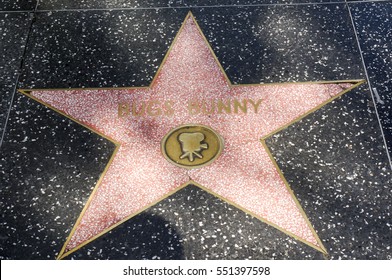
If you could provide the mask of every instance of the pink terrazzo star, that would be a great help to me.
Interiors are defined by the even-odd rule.
[[[192,15],[188,15],[158,73],[150,87],[129,89],[77,90],[39,90],[29,92],[32,97],[97,132],[106,136],[117,144],[117,150],[75,226],[59,257],[64,257],[119,223],[133,216],[178,190],[191,181],[208,191],[320,251],[325,250],[270,155],[262,139],[337,97],[345,90],[353,87],[353,83],[325,84],[252,85],[233,86],[227,78],[198,27]],[[211,127],[224,139],[225,145],[221,156],[210,165],[196,169],[188,170],[169,163],[161,153],[160,144],[163,137],[172,129],[183,124],[201,124]],[[218,111],[216,104],[217,99],[223,102],[237,101],[248,105],[246,114],[242,110]],[[258,107],[251,104],[260,101]]]

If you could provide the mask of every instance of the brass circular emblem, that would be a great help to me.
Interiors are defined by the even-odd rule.
[[[168,161],[178,166],[189,169],[201,167],[212,163],[220,154],[223,148],[223,139],[214,131],[211,128],[201,125],[188,124],[177,127],[168,132],[161,142],[161,149],[164,156]]]

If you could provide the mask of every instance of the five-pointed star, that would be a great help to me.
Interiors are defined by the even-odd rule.
[[[117,148],[84,208],[59,256],[62,258],[190,183],[194,184],[215,195],[322,252],[326,251],[287,184],[263,140],[267,137],[296,121],[354,87],[353,82],[336,84],[318,83],[275,85],[232,85],[223,70],[192,15],[188,14],[152,83],[149,87],[125,89],[63,90],[29,90],[27,95],[113,141]],[[224,140],[224,148],[220,157],[210,165],[190,170],[173,165],[163,157],[160,147],[162,138],[173,128],[185,124],[200,124],[213,128]],[[239,107],[234,111],[234,101],[243,106],[247,105],[247,112]],[[217,101],[228,105],[227,110],[217,108]]]

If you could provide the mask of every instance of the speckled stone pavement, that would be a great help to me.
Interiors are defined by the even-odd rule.
[[[98,1],[1,1],[0,6],[0,137],[0,180],[1,204],[0,259],[362,259],[392,259],[392,160],[392,1],[271,0],[149,1],[102,0]],[[197,122],[212,127],[222,136],[225,145],[219,158],[208,166],[189,171],[168,162],[160,153],[160,141],[166,132],[178,125]],[[147,108],[144,115],[134,114],[132,104],[163,104],[162,108]],[[123,100],[132,105],[128,117],[121,116]],[[188,99],[196,100],[201,104],[215,104],[216,108],[189,105]],[[116,158],[126,147],[129,160]],[[180,60],[176,55],[179,43],[185,46]],[[190,106],[180,114],[182,102]]]

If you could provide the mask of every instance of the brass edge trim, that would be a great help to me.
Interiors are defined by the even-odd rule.
[[[283,125],[279,128],[262,137],[261,140],[265,140],[275,134],[287,128],[293,124],[301,120],[312,113],[316,111],[340,97],[346,93],[366,82],[365,80],[359,80],[354,84],[350,87],[344,90],[338,94],[327,100],[322,103],[316,107],[306,112],[292,121],[288,123]],[[337,83],[339,82],[334,82]]]
[[[269,87],[267,86],[286,85],[299,85],[318,84],[328,84],[347,83],[357,83],[365,80],[361,79],[354,79],[352,80],[328,80],[308,81],[303,81],[295,82],[297,81],[287,82],[276,82],[270,83],[250,84],[235,84],[231,86],[236,87],[241,87],[246,86],[250,87],[255,86],[262,86]]]
[[[82,88],[35,88],[27,89],[28,88],[21,89],[17,90],[21,92],[44,91],[74,91],[97,90],[104,90],[102,91],[111,90],[117,90],[121,91],[124,90],[147,89],[151,88],[156,77],[158,73],[164,65],[163,60],[155,75],[150,85],[146,86],[124,87],[94,87],[88,88],[90,87]],[[290,81],[284,82],[263,83],[257,84],[232,84],[228,78],[227,81],[231,87],[246,87],[244,86],[250,87],[254,86],[265,87],[280,85],[291,85],[314,84],[320,84],[343,83],[357,83],[366,80],[362,79],[342,80],[326,80],[295,82],[297,81],[288,82]],[[216,57],[211,48],[210,49],[219,66],[219,62]],[[226,73],[221,65],[220,68],[226,77]],[[167,55],[169,53],[172,47],[168,49]],[[206,41],[208,39],[202,38]],[[166,58],[163,59],[166,60]]]
[[[309,246],[325,255],[326,251],[322,245],[320,240],[322,248],[318,247],[311,243],[289,232],[275,224],[261,217],[250,211],[243,208],[237,204],[223,197],[207,188],[192,180],[190,180],[185,183],[174,189],[159,199],[148,205],[142,208],[136,212],[124,218],[98,234],[94,236],[88,240],[82,243],[58,257],[57,259],[61,260],[102,236],[106,234],[118,226],[122,224],[151,207],[157,204],[167,198],[171,196],[180,190],[191,184],[196,186],[210,194],[220,199],[255,218],[273,227],[287,235],[292,237],[297,240]],[[64,248],[67,247],[65,243]]]
[[[258,86],[270,86],[281,85],[304,84],[316,84],[339,83],[357,83],[365,80],[361,79],[343,80],[337,80],[331,81],[327,80],[299,82],[277,82],[271,83],[249,84],[233,84],[227,75],[227,74],[216,55],[211,46],[208,40],[205,36],[197,21],[195,17],[191,11],[189,11],[186,16],[182,23],[164,57],[152,80],[148,86],[124,87],[112,87],[72,88],[59,88],[53,89],[49,88],[45,89],[20,89],[20,91],[42,91],[46,90],[55,91],[74,90],[78,91],[89,90],[116,90],[149,89],[154,85],[157,78],[178,38],[180,34],[184,28],[186,21],[190,18],[192,19],[199,33],[206,44],[211,53],[230,87]]]
[[[150,88],[154,85],[157,78],[158,77],[161,70],[166,62],[167,59],[171,52],[171,51],[173,48],[178,39],[178,38],[185,26],[186,22],[190,17],[193,18],[191,11],[189,11],[182,23],[173,40],[164,57],[153,79],[148,88]]]
[[[62,91],[66,90],[71,91],[98,90],[116,90],[139,89],[147,89],[151,88],[154,84],[172,49],[179,36],[179,35],[184,28],[187,19],[191,17],[195,22],[197,24],[193,16],[191,11],[189,11],[182,23],[166,53],[163,59],[152,80],[148,86],[125,87],[96,87],[88,88],[90,87],[82,88],[58,88],[54,89],[50,88],[42,89],[37,88],[31,89],[20,89],[21,92],[36,91]]]
[[[279,174],[291,196],[311,230],[313,234],[321,248],[315,248],[324,253],[325,257],[328,257],[328,253],[326,249],[309,220],[306,214],[286,179],[266,143],[266,139],[275,134],[285,129],[295,123],[305,118],[305,117],[318,110],[322,107],[345,94],[346,93],[366,82],[365,80],[358,80],[355,84],[339,93],[339,94],[331,98],[324,102],[320,105],[305,113],[291,122],[268,134],[269,135],[263,136],[260,140],[262,145],[266,151],[271,160]],[[309,245],[314,248],[315,246],[306,241],[305,244]],[[285,233],[287,234],[294,237],[292,234]]]
[[[205,125],[190,123],[191,124],[186,124],[180,125],[172,129],[168,132],[166,133],[164,137],[161,141],[160,146],[161,153],[166,160],[170,163],[174,165],[188,170],[195,169],[209,165],[219,158],[224,148],[224,141],[223,137],[210,127]],[[207,162],[199,165],[193,166],[187,166],[179,164],[170,159],[164,151],[165,149],[165,145],[166,141],[170,136],[175,131],[185,127],[190,127],[188,126],[202,127],[212,131],[217,137],[219,141],[220,145],[219,149],[216,155]]]
[[[115,144],[115,149],[103,171],[89,196],[89,197],[73,227],[64,244],[62,248],[56,258],[56,259],[60,259],[64,251],[81,220],[81,219],[91,202],[94,195],[106,174],[111,165],[111,164],[115,157],[117,153],[120,146],[120,143],[101,133],[87,126],[75,119],[61,111],[44,102],[33,96],[28,93],[29,90],[17,90],[22,94],[31,99],[49,108],[59,114],[75,122],[85,128],[97,134]]]
[[[292,237],[297,240],[319,251],[324,254],[326,254],[326,252],[325,248],[324,248],[321,243],[321,248],[316,246],[308,241],[282,228],[274,223],[271,222],[246,209],[232,201],[227,199],[222,196],[203,186],[192,180],[191,179],[188,183],[196,186],[216,197],[235,207],[240,210],[261,221],[273,227],[287,235]]]
[[[310,229],[318,244],[320,246],[319,251],[323,252],[326,255],[328,255],[327,249],[326,249],[321,240],[317,234],[301,205],[283,174],[281,170],[269,149],[264,140],[261,140],[261,143],[270,158],[278,173],[280,177],[284,183],[286,188],[290,194],[298,209],[305,220]]]
[[[19,91],[27,92],[36,91],[76,91],[95,90],[118,90],[137,89],[147,89],[151,87],[149,86],[136,86],[134,87],[95,87],[75,88],[33,88],[29,89],[27,88],[19,89]]]
[[[105,135],[99,131],[92,128],[62,111],[55,108],[54,107],[30,94],[28,93],[32,90],[19,89],[18,91],[22,94],[31,99],[41,104],[59,114],[69,119],[87,129],[95,133],[113,143],[116,145],[120,145],[121,144],[117,141],[106,135]]]
[[[62,254],[58,258],[58,259],[62,259],[73,253],[78,250],[95,240],[104,235],[118,226],[124,223],[132,218],[157,204],[163,200],[169,197],[185,187],[190,184],[189,181],[179,186],[173,189],[173,190],[161,197],[157,200],[133,213],[107,228],[103,231],[82,243],[70,250]],[[83,212],[80,216],[80,219],[83,215]],[[64,250],[67,244],[63,246]],[[70,237],[71,237],[73,232],[71,232]],[[93,195],[94,194],[91,194],[91,199]],[[75,224],[75,230],[77,226]],[[90,203],[90,200],[87,202]]]
[[[189,11],[169,48],[164,57],[154,77],[149,86],[133,87],[110,87],[88,88],[62,88],[52,89],[48,88],[44,89],[18,89],[19,92],[58,113],[68,118],[91,131],[112,142],[117,146],[93,190],[79,217],[58,256],[57,259],[62,259],[72,253],[101,236],[108,232],[117,226],[161,201],[188,185],[192,184],[219,198],[233,206],[269,225],[317,250],[325,254],[328,254],[321,242],[322,249],[307,241],[262,218],[213,192],[206,188],[191,180],[170,192],[157,201],[147,206],[108,228],[97,235],[74,248],[64,253],[66,247],[69,241],[80,222],[81,218],[91,202],[94,195],[111,164],[120,146],[120,143],[101,133],[83,124],[72,117],[41,101],[28,93],[32,91],[62,91],[66,90],[70,91],[75,90],[115,90],[138,89],[146,89],[151,88],[154,84],[173,47],[185,25],[187,19],[191,17],[203,39],[204,39],[209,49],[227,81],[230,87],[259,86],[288,85],[295,84],[311,84],[342,83],[354,83],[356,84],[336,96],[330,99],[313,109],[291,122],[285,125],[260,139],[264,147],[268,147],[264,144],[265,139],[284,129],[331,102],[345,93],[365,82],[363,79],[328,81],[302,82],[289,82],[261,84],[232,84],[208,41],[197,22],[191,11]],[[284,182],[292,195],[292,191],[276,163],[271,154],[268,148],[266,150],[277,169],[281,177],[283,176]],[[294,196],[294,202],[299,203]],[[306,221],[310,223],[305,214]],[[319,240],[316,233],[315,238]]]
[[[188,15],[191,17],[195,24],[198,31],[202,38],[205,42],[209,50],[217,64],[224,76],[226,80],[230,87],[234,86],[233,85],[233,84],[227,75],[226,72],[222,66],[220,62],[212,48],[209,42],[205,36],[196,19],[190,11]]]
[[[63,258],[64,252],[69,242],[80,223],[81,220],[89,206],[94,196],[107,172],[111,165],[111,164],[115,157],[121,145],[117,145],[110,159],[96,184],[91,193],[77,220],[74,225],[63,246],[56,259],[59,259]]]

